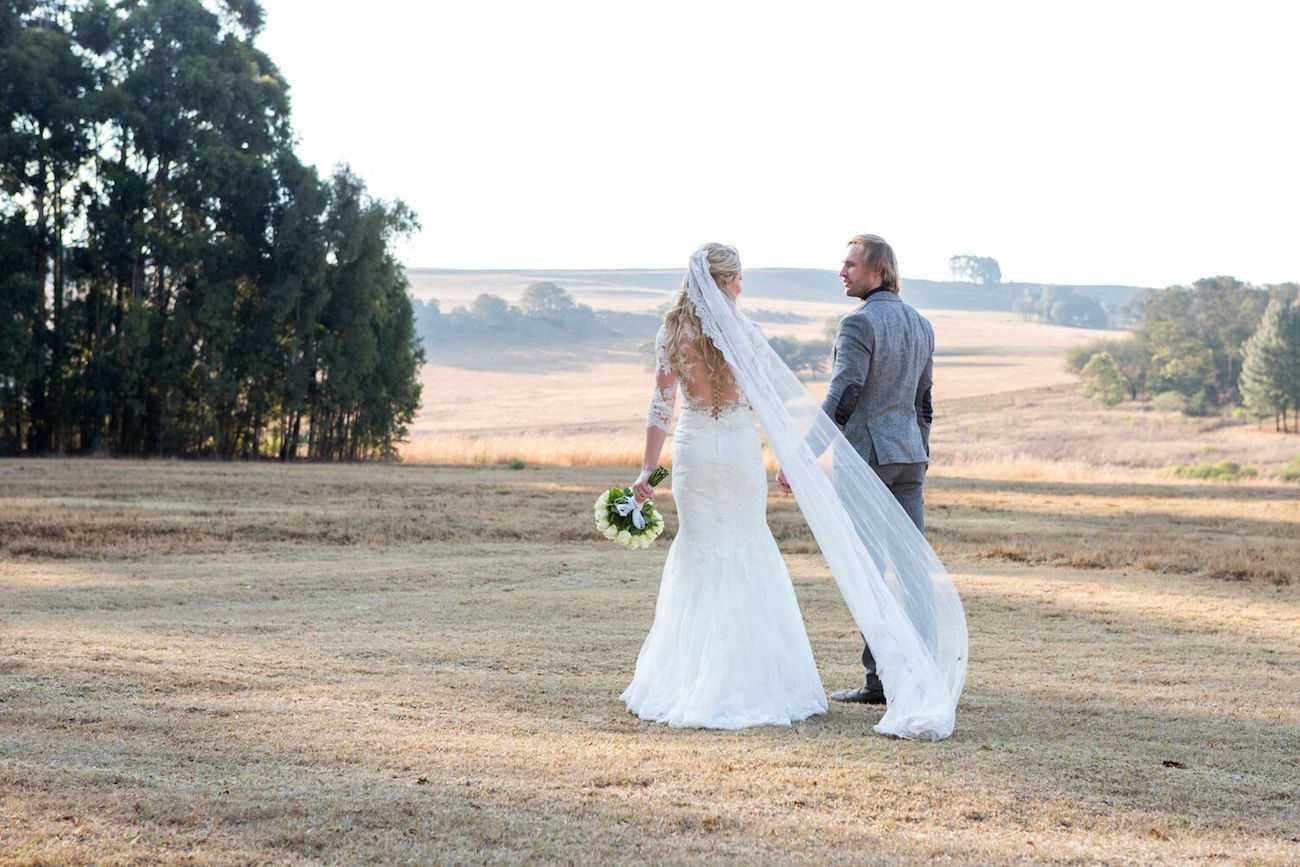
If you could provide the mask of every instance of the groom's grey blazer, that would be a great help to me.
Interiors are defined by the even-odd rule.
[[[834,348],[832,378],[822,409],[843,431],[845,437],[868,462],[876,465],[927,463],[932,415],[930,391],[932,385],[934,336],[931,324],[896,293],[882,289],[869,294],[861,305],[841,320]]]

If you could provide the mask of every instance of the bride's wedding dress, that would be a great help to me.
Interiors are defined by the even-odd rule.
[[[684,286],[699,334],[678,334],[672,360],[660,333],[658,390],[649,421],[662,430],[647,434],[647,462],[657,459],[656,436],[669,428],[678,380],[686,399],[674,446],[676,495],[682,524],[665,569],[654,625],[639,656],[635,678],[622,697],[642,717],[683,725],[732,727],[798,719],[826,708],[788,577],[764,521],[766,482],[757,435],[742,404],[748,403],[777,459],[855,623],[870,643],[888,704],[874,731],[903,738],[939,741],[951,735],[967,668],[968,637],[963,606],[950,575],[903,508],[744,314],[714,280],[707,257],[721,245],[706,245],[692,253]],[[712,346],[726,362],[711,373],[701,350]]]
[[[621,696],[630,710],[642,718],[678,726],[730,729],[769,724],[786,725],[827,710],[826,700],[788,572],[766,522],[767,478],[755,418],[735,387],[715,392],[695,347],[703,337],[697,334],[685,341],[684,361],[675,366],[668,356],[666,330],[661,328],[656,342],[658,384],[648,423],[667,431],[671,426],[676,390],[682,388],[683,408],[674,433],[672,490],[680,523],[665,564],[652,626],[638,656],[633,680]]]

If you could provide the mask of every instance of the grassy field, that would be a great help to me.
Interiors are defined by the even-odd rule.
[[[492,463],[515,458],[536,463],[579,465],[639,464],[643,444],[645,416],[654,382],[648,363],[633,344],[625,347],[584,344],[571,348],[512,348],[508,342],[490,341],[475,349],[458,346],[446,351],[430,346],[430,362],[422,371],[423,407],[412,425],[410,441],[402,448],[403,460],[436,463]],[[1064,349],[1110,333],[1025,322],[1010,314],[981,311],[926,311],[936,331],[935,404],[939,414],[957,412],[975,399],[1004,393],[1067,386],[1078,382],[1064,367]],[[805,315],[808,323],[765,325],[768,334],[811,339],[822,335],[826,318],[851,309],[847,303],[779,302],[764,299],[755,303]],[[813,395],[823,396],[829,381],[824,377],[806,383]]]
[[[838,706],[798,726],[729,733],[674,730],[637,721],[618,702],[647,629],[675,517],[670,491],[660,497],[669,531],[652,551],[626,553],[594,534],[589,504],[639,462],[651,376],[636,346],[431,346],[423,402],[401,465],[338,466],[90,460],[0,460],[0,864],[683,862],[1050,863],[1295,863],[1300,857],[1300,485],[1281,479],[1300,438],[1126,404],[1105,412],[1088,403],[1062,362],[1063,350],[1097,333],[1026,323],[1004,313],[928,311],[937,333],[934,451],[927,496],[929,537],[952,572],[967,607],[973,659],[954,738],[938,745],[897,742],[870,733],[879,709]],[[825,686],[838,689],[859,679],[857,633],[792,499],[773,493],[768,518],[789,564]],[[802,317],[766,330],[810,340],[844,304],[761,300],[758,306]],[[647,313],[668,296],[632,286],[576,286],[578,299],[610,309]],[[1173,467],[1229,459],[1256,468],[1245,482],[1208,484],[1170,476]],[[452,298],[452,277],[415,288],[450,302],[502,289],[501,277],[483,276]]]
[[[968,606],[972,661],[954,738],[939,744],[904,743],[870,734],[879,709],[839,706],[798,726],[725,733],[667,729],[631,718],[617,701],[649,624],[666,544],[636,554],[616,549],[588,528],[590,501],[625,469],[270,465],[136,461],[0,461],[0,862],[18,864],[634,862],[692,861],[906,863],[1295,863],[1300,857],[1300,506],[1295,485],[1170,483],[1099,479],[935,477],[929,492],[930,532]],[[791,499],[773,494],[770,521],[786,554],[825,686],[838,689],[858,678],[856,633]],[[1073,396],[1049,393],[1018,411],[1049,417]],[[671,495],[659,499],[674,527]]]

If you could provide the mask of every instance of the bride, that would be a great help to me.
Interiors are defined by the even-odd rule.
[[[640,501],[654,495],[647,481],[670,430],[677,389],[682,391],[684,405],[673,436],[673,488],[680,524],[665,565],[652,626],[638,656],[634,678],[620,698],[641,718],[681,726],[731,729],[796,721],[826,711],[827,704],[787,570],[766,522],[767,481],[755,416],[782,467],[853,617],[873,649],[889,707],[875,730],[901,737],[938,740],[950,735],[965,674],[967,641],[964,613],[950,578],[906,513],[736,305],[743,273],[736,249],[709,243],[693,253],[681,293],[656,337],[656,390],[650,407],[642,472],[632,489]]]
[[[634,679],[621,698],[642,718],[683,726],[732,729],[765,724],[787,724],[827,710],[827,704],[789,576],[766,522],[767,480],[759,437],[751,414],[725,358],[703,329],[686,284],[656,337],[656,388],[649,412],[642,474],[633,485],[634,496],[644,501],[654,494],[646,479],[657,463],[671,425],[677,389],[682,388],[684,406],[673,439],[673,485],[680,525],[665,564],[653,625],[638,657]],[[741,291],[741,266],[736,249],[714,243],[701,248],[716,286],[732,302]]]

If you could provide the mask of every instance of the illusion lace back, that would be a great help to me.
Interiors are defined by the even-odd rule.
[[[667,326],[661,326],[656,336],[656,388],[650,407],[648,425],[670,433],[677,386],[682,386],[685,409],[708,412],[717,419],[724,411],[746,406],[729,371],[724,368],[725,375],[718,384],[711,381],[699,346],[709,339],[699,334],[697,329],[685,327],[681,343],[674,352],[670,347]]]
[[[766,724],[786,724],[826,711],[826,701],[789,575],[766,522],[767,481],[760,441],[753,416],[735,388],[711,388],[702,362],[691,348],[673,365],[662,328],[658,340],[657,388],[650,411],[650,424],[669,430],[678,385],[683,393],[683,409],[673,437],[673,491],[680,524],[665,564],[653,624],[640,652],[633,680],[621,697],[639,717],[678,726],[733,729]]]

